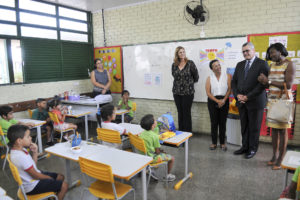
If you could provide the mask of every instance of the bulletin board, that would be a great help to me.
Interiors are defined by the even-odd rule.
[[[103,63],[104,69],[108,70],[110,74],[112,82],[110,89],[112,93],[121,93],[123,89],[123,79],[122,58],[122,50],[121,46],[112,46],[110,47],[98,47],[94,48],[94,59],[99,58],[103,59]]]
[[[294,63],[296,67],[296,76],[294,82],[294,84],[300,84],[300,31],[296,32],[288,32],[272,33],[258,34],[254,34],[248,35],[248,41],[252,42],[254,44],[256,52],[258,57],[265,59],[266,53],[267,48],[272,44],[278,42],[284,44],[289,54],[287,58],[294,62]]]
[[[205,89],[205,83],[207,78],[212,72],[209,67],[209,62],[214,59],[218,59],[222,67],[222,72],[234,71],[229,69],[234,69],[237,63],[244,59],[241,50],[242,44],[247,41],[247,36],[240,36],[238,37],[232,37],[212,39],[206,39],[190,41],[174,42],[158,43],[141,45],[125,46],[123,48],[124,80],[124,88],[130,91],[130,96],[138,98],[156,99],[169,100],[173,100],[172,85],[173,87],[173,77],[171,72],[171,68],[173,61],[176,47],[181,46],[185,48],[186,56],[195,63],[199,74],[199,81],[194,85],[195,87],[194,101],[199,102],[207,102],[207,97]]]
[[[252,34],[248,35],[248,40],[254,44],[257,56],[263,59],[265,59],[267,49],[271,44],[279,42],[285,46],[288,51],[288,56],[287,58],[294,62],[296,69],[296,74],[293,87],[292,88],[295,99],[297,103],[300,103],[300,66],[300,31],[296,32],[284,32],[274,33],[256,34]],[[270,136],[272,131],[270,128],[265,125],[266,115],[265,111],[264,116],[262,123],[261,131],[261,135]],[[294,122],[291,129],[288,129],[288,133],[289,139],[292,139],[294,134]]]

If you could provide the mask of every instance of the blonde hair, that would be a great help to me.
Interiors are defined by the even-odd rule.
[[[178,66],[180,62],[180,58],[178,57],[178,53],[181,49],[185,50],[182,46],[178,46],[175,51],[174,61],[174,65],[177,66]],[[186,63],[188,60],[188,58],[186,57],[184,59]]]

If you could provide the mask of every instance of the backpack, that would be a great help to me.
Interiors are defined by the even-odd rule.
[[[157,119],[157,125],[159,128],[160,133],[163,133],[169,131],[175,132],[176,130],[174,120],[170,112],[166,112],[168,113],[164,114]]]

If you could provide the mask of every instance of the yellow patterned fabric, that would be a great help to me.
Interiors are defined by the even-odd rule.
[[[270,65],[270,72],[268,78],[270,81],[285,82],[285,72],[287,68],[288,64],[288,62],[284,62],[284,63],[280,65],[275,65],[277,64],[272,62]],[[284,90],[281,89],[272,85],[269,88],[268,99],[286,99],[286,96]],[[282,129],[291,128],[291,124],[287,123],[281,123],[268,119],[267,118],[266,125],[269,127],[273,128]],[[291,90],[288,90],[289,99],[293,99]]]

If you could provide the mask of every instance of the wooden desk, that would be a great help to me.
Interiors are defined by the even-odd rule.
[[[179,181],[174,187],[176,190],[180,188],[183,183],[187,180],[192,177],[192,173],[190,172],[188,172],[188,141],[189,139],[192,135],[192,133],[186,132],[181,133],[183,134],[177,135],[175,136],[166,140],[165,139],[163,144],[167,144],[173,146],[179,147],[181,144],[186,143],[184,144],[185,150],[185,161],[184,178]],[[141,126],[136,124],[122,123],[118,124],[120,125],[126,129],[127,133],[131,133],[135,135],[136,135],[140,134],[143,130]]]
[[[78,162],[80,156],[86,158],[99,162],[110,165],[112,168],[112,173],[117,177],[128,180],[134,176],[141,171],[142,171],[143,200],[147,200],[146,175],[146,167],[152,162],[152,158],[147,156],[120,150],[106,146],[90,142],[82,141],[81,146],[82,151],[78,154],[74,154],[71,150],[71,146],[69,142],[59,143],[51,147],[45,149],[46,152],[66,159],[66,171],[67,181],[69,185],[71,185],[71,181],[70,160]]]
[[[125,114],[130,112],[130,110],[122,109],[118,109],[120,110],[116,110],[116,115],[121,115],[122,119],[122,123],[124,123],[124,116]]]
[[[81,110],[77,109],[79,110],[72,110],[72,113],[70,114],[65,115],[68,117],[72,117],[77,118],[84,117],[85,125],[85,130],[86,140],[88,140],[88,133],[89,135],[88,128],[88,115],[92,113],[88,111]]]
[[[23,123],[33,123],[34,125],[35,126],[31,128],[36,128],[37,130],[38,146],[39,153],[42,154],[43,152],[42,142],[41,133],[41,126],[47,123],[45,121],[30,119],[16,119],[19,121]]]
[[[288,170],[292,170],[295,171],[300,165],[300,152],[292,151],[287,151],[281,164],[281,167],[286,170],[286,172],[284,180],[284,190],[287,185],[288,175]]]

